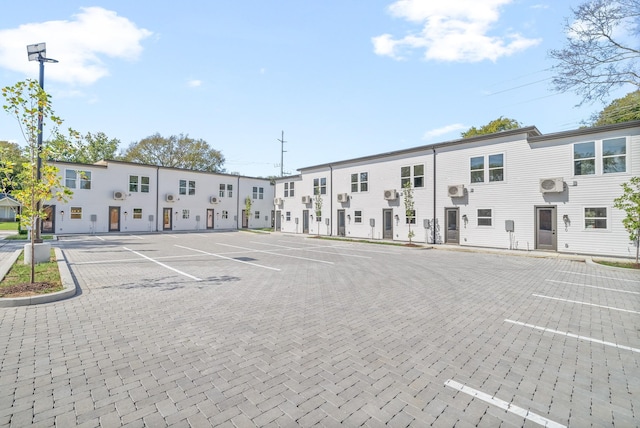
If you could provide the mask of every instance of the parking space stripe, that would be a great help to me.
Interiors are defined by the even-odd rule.
[[[640,283],[640,281],[636,280],[624,279],[613,277],[599,275],[580,273],[569,271],[559,271],[557,272],[565,273],[569,273],[575,275],[579,275],[592,277],[606,279],[610,279],[618,281],[631,282],[636,283]]]
[[[130,249],[126,247],[123,247],[124,249],[133,253],[150,261],[168,269],[175,272],[192,279],[196,281],[201,281],[203,280],[199,278],[181,271],[177,269],[171,267],[163,263],[157,261],[147,256],[136,251]]]
[[[618,344],[611,342],[604,341],[593,338],[560,331],[521,322],[508,319],[505,319],[505,323],[506,322],[526,327],[535,329],[540,331],[547,332],[586,341],[602,344],[608,346],[614,347],[619,349],[628,350],[636,353],[640,353],[640,349]]]
[[[201,250],[183,246],[175,245],[177,247],[193,251],[227,260],[236,262],[253,266],[267,269],[276,271],[280,271],[280,269],[262,265],[245,261],[208,252]]]
[[[528,410],[517,406],[483,392],[464,385],[456,381],[449,379],[443,384],[445,385],[490,404],[543,426],[551,428],[566,428],[566,426],[539,415]]]
[[[316,259],[307,258],[303,257],[288,255],[280,253],[272,252],[273,251],[260,250],[243,247],[228,244],[218,243],[216,245],[226,246],[228,247],[242,249],[251,252],[255,252],[268,254],[275,255],[282,257],[292,258],[297,259],[316,262],[321,263],[330,264],[334,264],[333,262]]]
[[[640,312],[636,311],[618,308],[609,306],[601,305],[585,302],[566,299],[536,294],[531,294],[536,297],[554,300],[566,302],[571,303],[580,304],[588,306],[596,307],[614,310],[624,312],[636,314],[640,314]]]
[[[372,257],[351,254],[339,253],[320,250],[316,248],[334,248],[330,246],[324,246],[314,247],[317,249],[311,248],[302,248],[290,247],[281,245],[264,243],[255,241],[251,241],[251,243],[276,247],[289,250],[299,250],[312,252],[316,252],[326,254],[337,255],[346,257],[350,257],[370,259]]]
[[[605,287],[601,287],[589,285],[570,282],[564,281],[554,280],[550,279],[546,279],[545,281],[579,286],[592,288],[610,291],[625,293],[640,295],[640,292],[631,291],[609,288]]]

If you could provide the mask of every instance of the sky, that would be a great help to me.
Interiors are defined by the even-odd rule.
[[[39,63],[28,61],[26,45],[46,42],[46,56],[60,62],[45,64],[44,89],[52,96],[55,113],[64,119],[63,127],[71,127],[84,134],[102,132],[121,141],[121,149],[156,133],[166,136],[183,134],[205,141],[224,155],[226,172],[262,177],[295,174],[298,168],[457,139],[472,126],[480,127],[501,116],[515,119],[524,126],[536,126],[543,134],[575,129],[604,107],[600,104],[577,106],[581,99],[572,93],[558,94],[552,90],[549,50],[562,48],[566,39],[562,26],[580,0],[349,0],[300,1],[296,0],[249,0],[227,1],[123,0],[67,1],[34,0],[4,3],[0,17],[0,88],[28,78],[38,79]],[[25,144],[15,119],[0,110],[0,139]],[[627,87],[612,93],[611,100],[630,92]]]

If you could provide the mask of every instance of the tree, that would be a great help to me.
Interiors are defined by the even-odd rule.
[[[640,34],[640,0],[588,0],[572,10],[573,15],[572,20],[566,19],[564,25],[566,36],[565,46],[561,49],[551,50],[548,55],[557,62],[552,68],[555,74],[552,80],[555,90],[559,92],[573,91],[583,98],[580,104],[598,101],[604,102],[611,90],[626,84],[640,88],[640,52],[637,41]]]
[[[621,210],[625,211],[626,215],[622,222],[629,235],[630,240],[636,243],[636,257],[635,262],[638,266],[640,251],[640,177],[632,177],[628,182],[621,185],[623,189],[623,194],[614,200],[614,207]]]
[[[594,115],[591,119],[591,126],[597,126],[625,122],[635,120],[640,120],[640,90],[637,90],[628,94],[624,97],[617,99],[612,102],[599,113]]]
[[[49,142],[52,148],[52,155],[54,160],[79,163],[92,164],[101,160],[110,160],[117,159],[117,152],[120,141],[114,138],[110,139],[104,132],[100,132],[93,134],[89,132],[83,138],[78,134],[74,135],[73,141],[68,140],[62,136],[58,135],[57,138]]]
[[[318,229],[318,235],[319,237],[321,224],[322,212],[323,200],[321,195],[319,189],[317,189],[314,196],[314,203],[315,207],[316,221],[318,224],[317,231]]]
[[[51,103],[51,97],[33,80],[27,80],[2,88],[2,94],[5,99],[4,110],[16,119],[27,144],[26,151],[27,161],[23,163],[22,169],[17,177],[8,180],[4,177],[11,177],[14,168],[10,165],[5,165],[2,185],[5,189],[16,181],[21,183],[20,189],[12,192],[12,196],[21,204],[20,224],[35,231],[46,214],[43,208],[43,202],[53,199],[65,201],[72,195],[71,191],[62,184],[62,179],[57,168],[52,164],[45,162],[51,156],[51,149],[49,145],[38,146],[38,136],[40,135],[39,118],[44,126],[46,119],[53,125],[52,132],[57,134],[62,121],[59,117],[55,116]],[[31,233],[31,283],[35,283],[35,233]],[[39,163],[41,163],[40,172],[40,178],[37,173]]]
[[[506,118],[502,116],[498,118],[479,128],[473,127],[470,128],[466,131],[460,134],[464,138],[469,138],[475,136],[490,134],[507,130],[513,129],[517,129],[521,127],[520,123],[514,119]]]
[[[132,162],[169,167],[181,168],[200,171],[215,172],[223,172],[224,157],[221,152],[210,147],[208,143],[201,139],[196,140],[182,134],[178,136],[173,135],[167,138],[157,133],[136,143],[130,144],[123,156],[123,160]]]
[[[247,220],[247,227],[249,224],[249,220],[251,216],[252,200],[250,196],[247,196],[244,201],[245,203],[245,213]]]
[[[0,141],[0,179],[5,184],[0,187],[0,192],[4,194],[5,196],[12,191],[19,189],[19,184],[15,179],[21,172],[23,163],[27,162],[27,159],[24,155],[23,150],[17,143],[13,143],[6,141]]]
[[[403,195],[405,211],[405,215],[409,229],[408,236],[410,246],[412,243],[412,239],[415,235],[415,231],[411,230],[411,225],[415,220],[415,212],[413,194],[413,190],[411,181],[407,181],[403,187]]]

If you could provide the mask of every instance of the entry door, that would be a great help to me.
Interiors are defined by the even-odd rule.
[[[458,212],[458,208],[445,208],[445,223],[446,230],[445,243],[455,244],[459,244],[459,229]]]
[[[163,230],[172,230],[172,208],[163,208]]]
[[[44,207],[44,212],[45,214],[41,221],[41,233],[55,233],[55,205],[48,205]]]
[[[109,231],[111,232],[115,232],[120,231],[120,207],[109,206]]]
[[[556,220],[556,206],[551,207],[536,207],[536,249],[556,251],[557,249]]]
[[[393,239],[393,209],[383,209],[383,239]]]
[[[242,228],[248,228],[248,218],[246,210],[242,210]]]
[[[206,229],[214,229],[214,216],[215,214],[214,209],[207,209],[206,225]]]
[[[338,236],[345,236],[346,232],[345,223],[345,211],[344,209],[340,209],[339,211],[338,209]]]
[[[281,231],[281,215],[282,215],[280,210],[279,210],[275,212],[275,230],[277,231]],[[273,218],[272,219],[273,221]]]
[[[309,232],[309,210],[303,210],[303,229],[302,233],[304,233],[308,234]]]

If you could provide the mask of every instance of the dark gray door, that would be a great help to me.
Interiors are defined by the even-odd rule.
[[[338,209],[338,236],[345,236],[346,232],[345,221],[345,211],[344,209],[340,209],[339,211]]]
[[[459,232],[458,209],[456,208],[445,208],[445,226],[446,228],[445,243],[455,244],[459,244]]]
[[[309,233],[309,210],[303,210],[303,229],[302,233]]]
[[[557,249],[556,220],[556,206],[551,207],[536,207],[536,249],[556,251]]]
[[[276,211],[275,214],[275,230],[277,231],[281,231],[281,219],[282,221],[281,214],[282,216],[281,211]]]
[[[383,239],[393,239],[393,209],[383,209]]]

